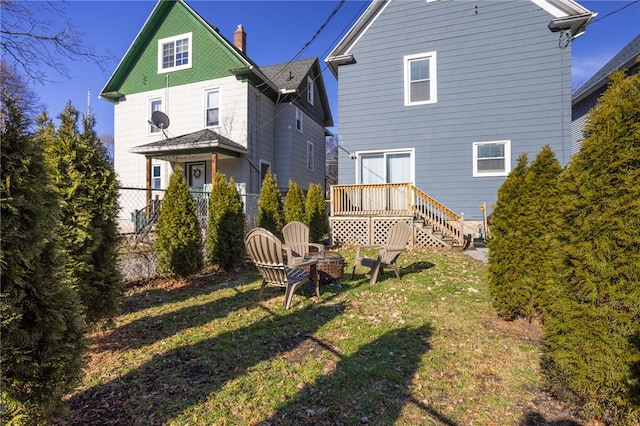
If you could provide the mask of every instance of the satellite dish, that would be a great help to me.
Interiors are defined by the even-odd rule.
[[[166,114],[161,111],[157,110],[152,113],[151,118],[151,123],[158,128],[162,130],[167,129],[169,126],[170,122],[169,118]]]

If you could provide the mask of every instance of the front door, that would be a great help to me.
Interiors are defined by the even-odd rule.
[[[189,186],[193,189],[197,189],[202,190],[205,184],[205,163],[204,162],[200,163],[192,163],[188,165],[188,182]]]

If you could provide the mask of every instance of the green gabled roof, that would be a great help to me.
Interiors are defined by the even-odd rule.
[[[182,0],[159,0],[147,20],[101,92],[101,97],[113,101],[129,94],[162,88],[168,85],[173,86],[239,74],[230,70],[244,69],[250,73],[256,66],[218,32],[216,28],[210,25]],[[157,70],[158,52],[157,40],[171,36],[192,32],[192,68],[158,74]]]

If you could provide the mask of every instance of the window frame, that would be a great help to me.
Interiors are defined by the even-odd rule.
[[[315,91],[314,80],[309,76],[307,76],[307,100],[310,105],[314,105],[314,89]]]
[[[472,142],[473,150],[472,154],[473,162],[473,177],[502,177],[507,176],[511,171],[511,140],[498,140],[496,141],[490,141]],[[484,172],[478,170],[478,161],[485,158],[491,159],[504,158],[504,170],[500,171],[495,170]],[[504,157],[479,157],[478,153],[479,147],[487,145],[504,145]]]
[[[160,164],[153,164],[152,167],[151,185],[152,189],[157,190],[162,189],[162,165]],[[158,173],[156,176],[156,169]]]
[[[221,102],[221,91],[219,87],[204,89],[203,109],[204,115],[203,119],[205,128],[220,127],[220,114],[221,106],[220,108]],[[216,124],[209,125],[208,122],[208,95],[213,92],[218,92],[218,103],[217,107],[218,113],[218,119]]]
[[[303,133],[303,118],[304,114],[300,108],[296,107],[295,112],[295,126],[297,131],[301,133]]]
[[[409,55],[404,56],[404,102],[405,106],[411,106],[437,103],[437,51],[431,51],[422,53]],[[411,62],[419,60],[425,60],[429,59],[429,81],[430,95],[428,100],[423,100],[412,102],[411,99]]]
[[[159,134],[162,134],[162,129],[159,128],[152,124],[151,119],[153,112],[158,111],[163,111],[164,100],[163,96],[158,96],[149,98],[148,99],[147,105],[148,109],[148,114],[149,120],[147,128],[147,134],[151,136]],[[161,102],[158,109],[154,109],[153,103],[157,101]]]
[[[368,155],[378,155],[382,154],[384,156],[385,168],[385,184],[388,179],[386,167],[387,163],[387,155],[392,154],[407,153],[409,154],[410,168],[410,183],[415,184],[415,148],[399,148],[401,149],[380,150],[360,151],[356,153],[356,180],[357,184],[362,184],[362,175],[361,171],[362,165],[362,158]]]
[[[311,172],[313,172],[315,168],[314,166],[315,164],[314,143],[310,141],[307,141],[307,153],[306,157],[307,161],[307,170]]]
[[[158,41],[158,54],[157,73],[161,74],[186,69],[192,68],[193,64],[193,52],[192,33],[191,32],[160,39]],[[187,39],[188,43],[187,52],[187,64],[176,65],[177,60],[176,57],[176,42]],[[174,51],[173,65],[165,68],[164,65],[164,46],[169,44],[172,43]]]

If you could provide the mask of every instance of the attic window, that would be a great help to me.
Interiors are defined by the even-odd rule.
[[[158,40],[158,73],[162,73],[167,72],[190,68],[192,67],[192,32],[180,35]]]
[[[314,103],[314,81],[311,77],[307,77],[307,100],[312,106]]]

